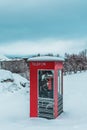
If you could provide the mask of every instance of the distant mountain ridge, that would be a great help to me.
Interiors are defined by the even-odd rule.
[[[4,55],[0,54],[0,61],[4,61],[4,60],[8,61],[10,59],[8,58]]]

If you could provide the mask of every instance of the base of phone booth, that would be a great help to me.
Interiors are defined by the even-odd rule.
[[[54,101],[55,100],[51,99],[46,98],[48,99],[44,98],[39,98],[38,101],[38,117],[41,117],[49,119],[54,119]]]
[[[46,98],[48,99],[44,98],[40,98],[39,96],[38,103],[38,117],[50,119],[54,119],[58,117],[63,111],[63,96],[58,96],[58,112],[56,113],[58,113],[55,117],[54,103],[54,99],[50,99]]]

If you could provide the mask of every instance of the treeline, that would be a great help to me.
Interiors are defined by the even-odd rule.
[[[79,72],[87,70],[87,49],[86,49],[84,50],[78,54],[69,54],[65,53],[65,57],[64,68],[64,74],[67,75],[65,74],[78,73],[76,72],[81,71]]]

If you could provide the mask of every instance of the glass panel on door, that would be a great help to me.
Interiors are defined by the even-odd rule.
[[[39,89],[38,87],[39,93],[38,91],[39,97],[44,98],[53,98],[53,84],[54,80],[53,82],[54,78],[53,80],[54,76],[54,71],[52,70],[39,70],[38,73],[38,80],[39,84],[38,82],[39,86],[38,84]]]

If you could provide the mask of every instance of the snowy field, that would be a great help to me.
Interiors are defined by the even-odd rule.
[[[87,87],[87,72],[86,72],[75,74],[64,76],[64,111],[57,119],[51,120],[44,119],[38,118],[34,118],[30,119],[29,114],[29,102],[28,85],[28,81],[18,75],[10,73],[11,72],[6,72],[7,76],[6,76],[4,71],[4,77],[4,78],[5,79],[1,78],[3,73],[1,71],[0,76],[1,76],[0,79],[0,130],[49,130],[87,130]],[[13,79],[11,80],[3,80],[6,79],[9,75],[9,79]],[[22,86],[25,85],[25,87]]]

